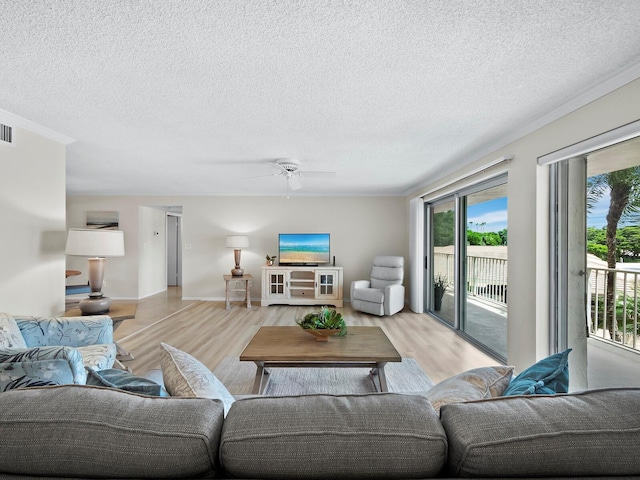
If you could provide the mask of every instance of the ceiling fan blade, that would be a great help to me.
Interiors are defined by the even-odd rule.
[[[238,178],[240,179],[246,179],[261,178],[275,176],[281,176],[282,174],[282,172],[278,172],[280,173],[275,173],[262,175],[243,177]]]
[[[298,174],[305,177],[315,177],[319,178],[321,177],[328,178],[332,178],[337,176],[336,172],[320,171],[299,171]]]
[[[289,184],[292,190],[296,191],[302,189],[302,184],[300,180],[298,175],[291,175],[288,179]]]
[[[276,169],[278,170],[279,174],[285,174],[285,175],[290,173],[284,166],[277,163],[272,163],[271,166]]]

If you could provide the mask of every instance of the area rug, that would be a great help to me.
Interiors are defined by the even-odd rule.
[[[363,368],[272,368],[270,373],[271,377],[265,396],[311,394],[316,393],[329,394],[347,394],[375,392],[375,388],[372,380],[369,375],[369,369]],[[412,358],[403,358],[401,362],[391,362],[386,364],[385,369],[389,391],[398,393],[425,392],[433,386],[432,382],[417,362]],[[215,369],[214,373],[233,395],[251,394],[257,366],[252,362],[242,362],[236,357],[225,357]]]

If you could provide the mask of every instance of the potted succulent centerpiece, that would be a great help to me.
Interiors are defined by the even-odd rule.
[[[275,258],[276,260],[277,256],[271,256],[267,254],[266,257],[266,264],[269,266],[273,266],[274,264]]]
[[[434,311],[440,311],[442,304],[442,299],[446,290],[448,284],[443,276],[439,275],[434,278]]]
[[[323,306],[319,311],[306,314],[301,320],[296,320],[296,323],[305,331],[315,336],[317,341],[327,341],[329,336],[335,335],[342,336],[347,334],[347,327],[342,315],[333,309]]]

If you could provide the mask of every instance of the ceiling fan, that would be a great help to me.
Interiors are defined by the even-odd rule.
[[[246,177],[249,178],[255,178],[271,176],[282,176],[286,179],[287,185],[287,197],[290,189],[294,191],[300,190],[302,187],[301,177],[335,177],[337,172],[321,171],[308,171],[299,169],[299,161],[291,158],[279,158],[271,165],[278,171],[271,174],[254,177]]]

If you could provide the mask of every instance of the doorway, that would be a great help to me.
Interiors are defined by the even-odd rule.
[[[540,165],[550,165],[551,193],[551,230],[550,248],[552,253],[550,294],[551,302],[551,353],[572,348],[569,365],[572,390],[621,386],[640,386],[640,334],[639,323],[640,252],[637,248],[640,243],[640,216],[640,122],[636,122],[538,159]]]
[[[181,216],[173,213],[167,213],[166,219],[167,241],[166,245],[167,267],[167,287],[182,286],[182,257],[181,253],[182,249],[181,242]]]

